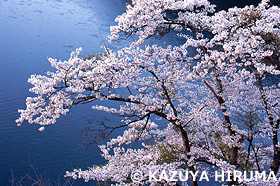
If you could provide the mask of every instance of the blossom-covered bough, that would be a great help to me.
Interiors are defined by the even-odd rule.
[[[268,0],[264,0],[257,6],[236,7],[215,13],[214,6],[206,0],[132,0],[125,13],[116,18],[117,26],[112,26],[109,41],[117,40],[122,37],[134,37],[130,45],[117,51],[107,50],[97,58],[84,59],[79,57],[80,49],[72,53],[69,61],[59,61],[49,58],[51,64],[57,72],[48,72],[47,76],[33,75],[27,80],[35,86],[29,90],[38,96],[26,99],[26,110],[19,110],[21,116],[17,121],[19,127],[24,120],[41,125],[40,131],[44,130],[46,126],[54,124],[61,114],[66,115],[73,105],[83,103],[94,104],[95,100],[113,101],[121,103],[119,108],[110,108],[103,105],[91,106],[95,109],[123,116],[122,126],[107,127],[108,135],[117,128],[126,127],[122,135],[112,139],[105,145],[99,146],[108,164],[101,166],[95,166],[85,171],[77,169],[66,173],[66,176],[88,180],[111,181],[115,184],[128,185],[183,185],[183,182],[166,179],[150,179],[151,172],[165,170],[188,171],[193,173],[197,171],[236,171],[270,171],[278,176],[280,161],[279,131],[280,117],[280,84],[268,82],[266,77],[279,78],[280,70],[280,8],[270,4]],[[278,179],[249,178],[241,174],[236,180],[231,174],[228,179],[218,180],[224,184],[263,185],[279,185]],[[165,47],[145,44],[150,37],[161,37],[171,32],[177,32],[178,39],[184,41],[183,45]],[[121,147],[135,141],[142,141],[142,148],[133,149]],[[131,172],[139,171],[143,174],[140,180],[132,182]],[[189,183],[199,186],[199,180],[191,174]]]

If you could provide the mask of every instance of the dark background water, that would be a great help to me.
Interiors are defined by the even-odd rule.
[[[217,5],[216,11],[217,10],[228,9],[228,8],[236,6],[239,7],[243,7],[247,5],[258,5],[259,2],[261,2],[261,0],[228,0],[230,1],[222,0],[208,0],[212,3]],[[274,5],[280,5],[280,0],[270,0],[270,2]]]
[[[104,160],[100,156],[100,152],[96,145],[91,146],[86,153],[79,145],[86,139],[78,132],[88,125],[87,118],[102,119],[103,115],[90,109],[90,105],[80,105],[73,108],[72,112],[65,117],[60,118],[56,124],[47,128],[43,133],[38,131],[39,126],[25,123],[20,127],[16,127],[15,120],[19,116],[16,110],[25,108],[25,98],[33,95],[27,91],[31,87],[27,82],[28,77],[32,74],[43,74],[52,68],[47,60],[47,56],[64,60],[67,60],[71,51],[78,47],[83,47],[84,52],[91,52],[100,50],[100,45],[105,44],[112,48],[116,48],[120,45],[116,43],[110,45],[105,42],[106,37],[109,33],[109,27],[115,24],[114,20],[116,16],[124,12],[126,0],[0,0],[0,185],[10,185],[11,173],[18,178],[29,173],[30,169],[28,164],[29,160],[41,171],[46,170],[51,176],[55,177],[60,174],[64,174],[65,170],[71,170],[78,167],[85,169],[89,166],[96,164],[103,164]],[[244,6],[245,4],[256,3],[259,1],[231,1],[211,0],[218,5],[217,9],[224,9],[236,5]],[[172,36],[165,40],[173,42]],[[83,180],[75,183],[78,185],[82,184]],[[113,121],[117,118],[109,118]],[[272,2],[279,3],[277,0]]]

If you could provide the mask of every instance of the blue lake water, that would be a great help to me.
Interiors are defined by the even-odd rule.
[[[91,117],[101,121],[103,115],[90,109],[90,105],[81,105],[74,107],[70,114],[65,117],[60,118],[55,125],[49,127],[43,132],[38,131],[39,125],[31,125],[25,122],[21,127],[16,127],[15,121],[19,115],[17,109],[25,109],[25,98],[33,95],[27,91],[31,87],[27,82],[28,77],[32,74],[43,74],[47,71],[52,69],[47,59],[47,56],[64,60],[68,59],[71,51],[79,47],[83,47],[83,53],[88,52],[92,52],[100,50],[100,45],[105,44],[106,37],[109,33],[109,27],[115,24],[114,20],[116,16],[124,12],[126,0],[0,0],[0,120],[0,185],[11,185],[10,181],[12,173],[14,177],[20,178],[31,171],[28,164],[29,160],[41,171],[45,170],[52,176],[63,175],[66,170],[71,170],[78,167],[85,169],[90,165],[105,163],[96,144],[92,145],[87,152],[78,145],[87,139],[79,133],[83,128],[89,125],[86,119]],[[116,48],[119,46],[115,43],[110,45],[106,43],[109,47]],[[172,35],[164,41],[170,41],[175,42]],[[78,186],[85,183],[82,180],[76,182]],[[114,118],[110,118],[111,121],[120,122]]]
[[[115,24],[114,20],[117,15],[125,11],[125,0],[119,0],[115,1],[107,0],[73,0],[69,1],[49,0],[6,0],[8,1],[0,0],[0,99],[0,185],[10,185],[11,171],[18,178],[28,173],[29,169],[28,163],[29,159],[41,171],[46,170],[52,175],[62,174],[67,170],[71,170],[78,167],[85,168],[94,164],[99,164],[104,163],[96,144],[86,151],[78,146],[86,139],[78,132],[88,125],[86,118],[92,117],[99,119],[92,110],[89,105],[82,105],[75,107],[71,113],[66,117],[62,117],[55,125],[49,127],[43,132],[38,131],[39,125],[31,125],[25,122],[21,127],[16,127],[15,120],[19,115],[16,110],[25,108],[25,98],[33,95],[27,91],[31,87],[27,82],[28,77],[32,74],[43,74],[48,70],[52,70],[50,65],[47,60],[47,56],[64,60],[68,59],[71,51],[79,47],[83,47],[84,53],[89,52],[98,51],[109,33],[109,27]]]

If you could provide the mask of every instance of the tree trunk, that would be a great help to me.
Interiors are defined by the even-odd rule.
[[[271,170],[272,171],[273,171],[275,175],[278,173],[280,164],[280,148],[278,146],[278,132],[280,121],[280,120],[277,120],[277,122],[273,132],[273,143],[274,151],[273,160],[270,168]]]
[[[190,152],[190,143],[188,138],[188,134],[187,133],[181,125],[177,125],[175,122],[174,126],[175,124],[176,128],[180,133],[183,141],[185,154],[186,154],[189,160],[191,157],[191,156],[187,154]],[[198,186],[197,180],[193,180],[195,179],[192,177],[191,178],[192,186]],[[195,172],[194,166],[191,166],[187,165],[190,171],[192,171],[194,174]]]

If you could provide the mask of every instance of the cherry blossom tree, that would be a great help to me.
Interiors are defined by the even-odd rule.
[[[151,179],[151,171],[173,170],[190,172],[190,183],[194,186],[200,184],[194,173],[198,171],[266,171],[278,175],[280,163],[279,129],[280,119],[280,84],[270,83],[267,78],[278,78],[280,73],[280,28],[280,7],[271,5],[268,0],[261,1],[258,6],[247,6],[243,8],[232,7],[226,11],[215,12],[215,6],[206,0],[133,0],[127,6],[126,12],[116,18],[117,25],[111,27],[111,34],[108,38],[109,42],[126,38],[133,38],[129,46],[116,51],[105,48],[103,53],[96,57],[86,58],[79,57],[80,48],[73,52],[68,62],[50,58],[48,59],[56,72],[47,72],[47,76],[33,75],[28,80],[34,87],[29,90],[38,96],[26,98],[26,110],[19,110],[20,116],[17,122],[19,127],[24,120],[41,125],[40,132],[53,123],[62,115],[66,115],[74,105],[85,103],[92,105],[93,109],[103,111],[123,117],[121,125],[112,127],[104,125],[104,137],[108,136],[116,129],[124,127],[122,135],[112,139],[100,148],[107,163],[103,166],[94,166],[86,170],[76,169],[65,174],[69,177],[103,181],[109,180],[115,185],[183,185],[187,183],[169,179]],[[276,185],[280,183],[277,179],[248,179],[243,174],[236,179],[219,180],[222,184],[235,185],[239,184],[248,185]],[[177,38],[185,42],[181,45],[165,47],[147,44],[151,37],[161,38],[170,33],[177,34]],[[120,103],[118,107],[109,107],[105,105],[93,105],[97,100]],[[133,143],[141,140],[142,148],[125,148],[125,144]],[[133,182],[132,174],[136,172],[141,173],[141,179]]]

